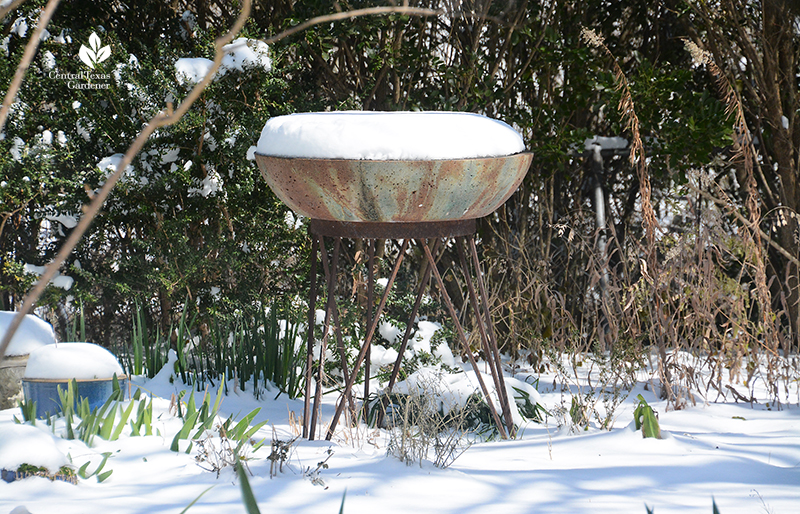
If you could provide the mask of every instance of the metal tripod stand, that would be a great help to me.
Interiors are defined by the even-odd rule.
[[[306,363],[306,384],[303,426],[303,438],[314,439],[319,417],[324,371],[324,360],[332,327],[335,335],[345,386],[337,403],[335,413],[326,431],[326,439],[330,440],[347,404],[354,414],[357,407],[352,396],[352,390],[360,369],[365,362],[365,399],[369,394],[370,348],[383,311],[406,252],[411,242],[417,242],[424,252],[427,264],[420,280],[415,301],[388,384],[390,390],[395,384],[418,311],[432,275],[455,327],[462,350],[469,360],[501,437],[514,436],[514,427],[497,343],[490,319],[487,295],[483,281],[475,241],[476,219],[428,222],[346,222],[311,219],[308,231],[312,239],[311,280],[309,297],[308,332]],[[359,239],[367,241],[368,255],[367,303],[367,332],[353,368],[348,370],[336,301],[336,279],[342,239]],[[456,248],[460,266],[466,281],[470,305],[474,312],[481,341],[481,346],[493,383],[500,411],[496,407],[473,353],[469,347],[466,334],[437,267],[437,255],[447,247],[446,243],[452,240]],[[380,239],[402,240],[400,251],[376,311],[372,313],[374,294],[374,281],[375,241]],[[317,273],[321,261],[326,281],[327,296],[323,332],[313,405],[311,405],[314,351],[315,341],[314,330],[316,314],[315,309],[318,294]],[[333,239],[332,254],[329,259],[325,238]]]

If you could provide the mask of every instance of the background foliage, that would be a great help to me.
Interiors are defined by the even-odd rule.
[[[198,332],[216,315],[231,315],[238,308],[306,295],[308,240],[265,185],[247,154],[269,116],[313,110],[465,110],[503,119],[521,131],[535,158],[524,184],[499,212],[481,222],[481,243],[503,348],[543,366],[553,354],[606,350],[609,359],[642,362],[650,349],[657,350],[663,394],[679,405],[692,399],[680,391],[698,377],[675,351],[715,356],[717,366],[739,365],[763,352],[772,360],[770,382],[798,371],[780,357],[798,349],[798,267],[800,233],[797,220],[800,135],[798,88],[800,44],[798,13],[790,2],[725,0],[712,4],[682,0],[648,2],[532,0],[418,0],[411,4],[445,11],[437,17],[373,16],[314,26],[271,47],[272,69],[229,73],[213,83],[187,118],[150,141],[63,273],[76,279],[69,291],[53,287],[44,301],[65,328],[79,301],[89,317],[88,339],[108,345],[128,341],[134,302],[144,306],[149,322],[166,331],[187,308],[199,316]],[[0,223],[0,308],[13,309],[32,280],[24,264],[44,265],[71,228],[54,219],[76,213],[105,176],[100,161],[124,150],[137,130],[153,113],[186,94],[172,67],[179,57],[211,57],[211,43],[236,14],[235,5],[213,0],[143,1],[133,9],[121,2],[75,1],[60,6],[0,142]],[[595,135],[634,138],[619,101],[628,93],[638,117],[659,228],[656,240],[648,240],[643,232],[640,176],[627,158],[629,150],[602,150],[602,166],[593,165],[593,150],[583,142]],[[256,3],[244,36],[262,39],[319,14],[383,4],[369,1],[264,0]],[[113,76],[108,90],[73,90],[48,72],[74,73],[83,69],[76,52],[94,31],[113,52],[99,69]],[[4,19],[0,82],[8,84],[27,37],[20,23],[33,27],[42,1],[31,1]],[[738,153],[731,112],[738,104],[759,143],[752,190]],[[693,61],[684,41],[690,40],[709,50],[721,74]],[[584,26],[603,36],[608,54],[590,47],[579,36]],[[699,388],[725,393],[721,370]],[[417,251],[403,274],[411,284],[422,265]],[[754,294],[758,269],[768,276],[768,295]],[[597,199],[602,198],[607,224],[596,225]],[[353,270],[359,245],[352,245],[344,255]],[[628,82],[630,92],[619,90],[615,64]],[[725,379],[746,386],[754,378],[732,374]],[[759,233],[754,251],[741,236]],[[752,191],[758,203],[745,206]],[[353,286],[352,273],[341,280]]]

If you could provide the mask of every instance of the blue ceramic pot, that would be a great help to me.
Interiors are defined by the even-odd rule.
[[[61,403],[58,392],[59,388],[66,393],[70,380],[37,379],[23,378],[22,383],[24,396],[27,402],[36,401],[36,418],[45,418],[48,412],[51,416],[61,411]],[[106,402],[113,392],[113,378],[106,379],[76,379],[77,389],[76,394],[77,402],[86,397],[89,403],[90,409],[100,408]],[[127,376],[123,375],[118,380],[120,388],[124,394],[127,388]]]

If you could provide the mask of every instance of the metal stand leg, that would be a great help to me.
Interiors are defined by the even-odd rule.
[[[324,370],[325,356],[327,349],[327,341],[330,330],[330,324],[333,313],[336,308],[335,296],[336,282],[335,278],[338,266],[338,258],[341,241],[340,237],[335,239],[332,268],[326,275],[327,287],[326,312],[318,368],[318,373],[315,391],[314,403],[309,434],[309,441],[314,439],[320,409],[322,384],[324,380]],[[327,262],[327,253],[325,249],[324,237],[320,236],[319,241],[319,247],[323,264]]]
[[[480,333],[483,351],[490,369],[508,431],[513,437],[514,427],[508,397],[503,375],[502,364],[496,342],[489,314],[488,302],[484,285],[482,280],[480,267],[476,252],[473,264],[475,268],[475,274],[483,302],[480,307],[473,282],[462,243],[464,238],[456,238],[456,244],[460,262],[468,288],[470,303],[474,312]],[[473,249],[474,247],[474,239],[470,238]]]
[[[496,337],[491,319],[488,301],[488,297],[482,277],[482,273],[474,236],[469,238],[469,244],[481,297],[492,350],[496,364],[504,402],[506,408],[510,411],[510,403],[505,385],[504,376],[502,372],[502,362]],[[506,418],[506,422],[512,437],[515,437],[516,432],[509,412]]]
[[[349,380],[346,351],[344,345],[339,317],[338,306],[334,296],[333,303],[332,316],[335,335],[337,343],[337,350],[339,354],[340,364],[345,382]],[[339,255],[341,244],[341,238],[336,238],[333,257],[333,265],[334,269],[333,274],[329,272],[327,257],[324,253],[322,262],[324,271],[329,280],[337,281],[337,275]],[[350,394],[348,400],[352,415],[355,416],[355,402]],[[327,321],[324,328],[328,329]]]
[[[310,288],[309,295],[307,326],[307,344],[305,378],[306,379],[303,417],[303,438],[309,439],[310,408],[311,386],[311,381],[313,374],[313,351],[315,343],[314,328],[315,330],[316,313],[315,309],[317,297],[317,262],[319,242],[319,237],[315,234],[311,234],[312,239]]]
[[[374,276],[375,244],[375,240],[371,238],[368,242],[368,267],[367,290],[366,323],[367,327],[371,326],[373,318]],[[367,351],[366,357],[364,395],[364,406],[368,405],[370,393],[371,344]]]
[[[337,345],[346,386],[337,403],[336,410],[326,433],[326,439],[331,439],[347,403],[355,419],[356,413],[352,390],[362,364],[370,365],[371,344],[381,316],[409,245],[410,239],[404,239],[400,252],[376,311],[373,314],[375,247],[375,239],[400,239],[409,234],[422,246],[426,259],[416,298],[389,381],[389,391],[395,385],[416,317],[432,275],[434,277],[442,298],[454,323],[460,344],[472,367],[501,437],[515,436],[508,394],[505,387],[501,359],[491,320],[487,294],[483,281],[474,237],[475,227],[474,220],[421,224],[378,223],[372,224],[325,222],[312,219],[312,266],[311,289],[309,296],[309,329],[306,376],[307,380],[303,434],[310,439],[314,438],[320,410],[325,355],[332,322],[336,331]],[[360,351],[352,370],[348,369],[336,302],[336,276],[342,237],[368,239],[368,278],[367,301],[365,318],[368,329]],[[454,238],[460,266],[467,284],[468,300],[465,309],[471,308],[474,312],[482,348],[493,382],[496,398],[491,395],[467,340],[465,331],[437,267],[436,258],[442,247],[442,239],[447,241]],[[313,407],[309,407],[312,373],[314,339],[313,332],[317,294],[317,260],[319,252],[327,282],[326,312]],[[324,240],[324,236],[333,237],[335,242],[330,270]],[[368,402],[370,373],[368,367],[365,374],[364,402]],[[495,406],[496,401],[500,402],[502,417]],[[432,250],[428,245],[429,240],[434,241]]]
[[[327,440],[331,439],[344,407],[346,396],[350,394],[359,370],[364,361],[374,335],[379,320],[384,308],[409,244],[409,240],[404,240],[398,257],[374,318],[370,326],[361,350],[351,373],[350,378],[347,382],[344,391],[340,397],[337,408],[326,435]]]
[[[469,347],[464,330],[458,319],[458,315],[445,289],[444,283],[439,272],[429,248],[425,244],[424,248],[427,259],[433,270],[434,276],[439,287],[443,299],[447,307],[456,328],[460,341],[474,371],[491,413],[500,434],[503,439],[507,439],[508,437],[506,430],[502,423],[483,379],[476,361]]]

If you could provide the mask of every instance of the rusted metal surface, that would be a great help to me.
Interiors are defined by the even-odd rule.
[[[383,161],[328,159],[286,158],[256,154],[256,160],[266,181],[279,198],[297,213],[312,219],[334,221],[363,222],[429,222],[481,218],[491,213],[504,203],[517,188],[526,174],[532,158],[531,152],[499,157],[456,160],[402,161]]]
[[[409,222],[347,222],[312,219],[309,223],[309,231],[313,234],[329,237],[338,237],[354,239],[416,239],[456,237],[475,233],[476,227],[476,220],[472,219],[413,223]]]

